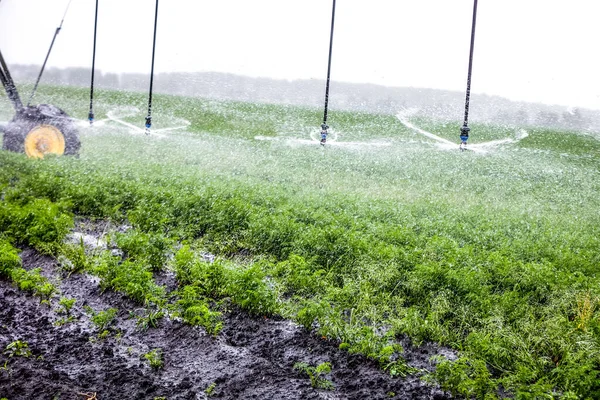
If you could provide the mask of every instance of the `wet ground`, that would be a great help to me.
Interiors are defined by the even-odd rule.
[[[25,268],[42,267],[43,274],[59,284],[61,295],[78,299],[71,313],[76,321],[57,326],[56,322],[65,316],[56,311],[58,304],[54,299],[51,306],[40,303],[39,299],[18,290],[5,280],[0,280],[0,349],[17,340],[27,342],[32,352],[30,357],[0,355],[0,396],[10,400],[29,399],[91,400],[140,399],[274,399],[444,399],[449,398],[438,389],[421,382],[420,377],[393,378],[379,369],[375,363],[364,358],[339,350],[337,344],[320,338],[285,320],[254,318],[235,310],[225,315],[223,331],[214,339],[201,329],[164,318],[157,328],[140,331],[130,313],[139,307],[122,295],[109,291],[102,293],[95,278],[87,275],[60,276],[53,259],[26,248],[21,255]],[[316,389],[311,386],[309,378],[293,368],[298,361],[314,365],[330,361],[333,370],[327,377],[335,386],[333,390]],[[84,308],[85,304],[98,311],[113,307],[119,310],[111,336],[100,339]],[[404,350],[409,364],[419,368],[430,368],[429,357],[444,350],[432,345],[409,349]],[[153,370],[143,355],[156,348],[163,349],[165,367]],[[169,282],[168,275],[160,279]]]

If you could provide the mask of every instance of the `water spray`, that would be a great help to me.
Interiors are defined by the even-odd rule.
[[[462,150],[466,150],[467,143],[469,136],[470,129],[468,125],[469,110],[472,72],[473,59],[475,38],[477,10],[478,0],[474,0],[472,27],[471,34],[470,51],[468,73],[467,86],[466,93],[465,112],[463,125],[460,130],[460,137],[461,141],[460,148]]]
[[[335,18],[336,0],[333,0],[332,18],[331,23],[330,40],[329,51],[328,66],[326,86],[325,100],[324,111],[323,123],[321,125],[321,138],[320,143],[323,147],[326,143],[329,126],[327,125],[328,107],[329,98],[330,80],[331,72],[332,50],[333,42],[334,26]]]
[[[145,133],[150,135],[150,131],[152,124],[152,96],[153,88],[154,66],[155,56],[156,38],[159,0],[156,0],[154,31],[153,44],[152,59],[150,79],[149,97],[148,104],[148,112],[147,116],[145,120],[145,129],[146,127]]]
[[[94,119],[93,103],[94,87],[95,62],[96,54],[96,44],[97,32],[98,10],[98,6],[99,0],[96,0],[95,16],[94,33],[93,55],[92,64],[91,78],[90,97],[90,104],[88,118],[90,125],[93,125]]]

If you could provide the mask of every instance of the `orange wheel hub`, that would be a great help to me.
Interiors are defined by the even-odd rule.
[[[43,158],[47,154],[63,155],[65,151],[65,141],[64,136],[59,129],[51,125],[42,124],[36,127],[29,132],[26,137],[24,142],[25,152],[29,158]]]

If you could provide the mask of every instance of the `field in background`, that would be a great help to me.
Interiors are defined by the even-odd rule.
[[[261,270],[278,299],[277,312],[342,343],[340,347],[378,359],[392,373],[412,372],[395,361],[393,340],[407,334],[414,342],[435,341],[460,351],[458,360],[440,361],[433,377],[452,393],[491,399],[499,386],[523,398],[597,398],[600,394],[600,142],[591,136],[533,128],[516,141],[475,152],[461,152],[437,145],[436,141],[407,128],[394,116],[333,111],[329,121],[338,138],[323,149],[314,139],[322,115],[319,109],[214,101],[159,95],[154,97],[154,131],[149,137],[121,122],[143,126],[146,96],[140,94],[99,91],[97,95],[96,119],[112,115],[115,120],[81,130],[82,156],[33,161],[11,153],[0,153],[0,181],[5,201],[26,204],[42,197],[62,204],[66,212],[98,219],[129,220],[136,229],[169,238]],[[58,105],[76,118],[87,118],[88,90],[43,87],[36,100]],[[472,125],[472,144],[520,136],[514,130],[486,125]],[[447,140],[457,141],[458,126],[419,119],[412,123]],[[0,103],[0,119],[9,119],[12,111],[4,97]],[[163,129],[189,123],[187,129],[159,132]]]

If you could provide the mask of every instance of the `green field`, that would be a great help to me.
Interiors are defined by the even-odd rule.
[[[207,304],[226,298],[255,314],[280,314],[341,343],[339,347],[375,358],[391,374],[415,373],[394,355],[401,350],[393,343],[406,334],[416,344],[430,340],[458,350],[458,360],[438,361],[437,373],[429,376],[450,391],[463,396],[490,399],[505,393],[520,399],[600,399],[600,140],[588,135],[531,128],[523,140],[481,152],[443,150],[430,139],[406,128],[395,116],[332,111],[329,120],[338,140],[324,148],[308,141],[318,128],[322,111],[308,108],[215,101],[155,95],[154,124],[156,130],[189,121],[188,129],[146,136],[114,122],[81,130],[81,156],[28,160],[22,155],[0,151],[1,227],[4,234],[0,247],[6,260],[13,245],[28,244],[55,255],[66,252],[60,245],[64,229],[52,223],[61,215],[129,222],[134,228],[129,238],[116,238],[130,248],[132,270],[148,271],[168,265],[187,286],[202,288]],[[97,92],[96,118],[134,106],[141,111],[121,119],[143,126],[146,96],[141,93]],[[76,118],[87,118],[87,89],[43,87],[36,100],[59,105]],[[515,136],[515,129],[473,124],[470,139],[475,143]],[[412,122],[447,139],[458,141],[458,125],[420,119]],[[202,250],[221,257],[220,270],[191,260]],[[164,294],[151,288],[148,296],[142,288],[139,300],[161,308]],[[102,277],[109,274],[105,254],[88,269]],[[12,111],[5,97],[0,98],[0,119],[10,119]],[[57,237],[43,238],[35,224],[59,231]],[[152,243],[160,243],[163,250],[151,257],[152,249]],[[109,287],[130,293],[115,280]]]

